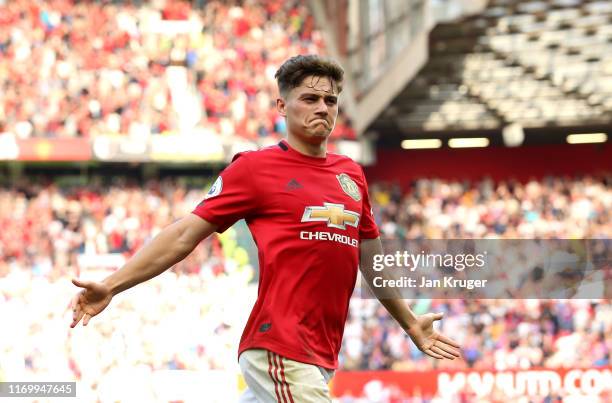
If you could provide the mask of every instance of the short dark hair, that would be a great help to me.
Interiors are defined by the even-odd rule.
[[[310,76],[323,77],[328,77],[335,83],[338,89],[339,94],[342,90],[342,83],[344,74],[344,70],[338,63],[333,60],[316,55],[299,55],[290,58],[284,62],[275,74],[277,81],[280,94],[284,96],[294,88],[298,87],[306,77]]]

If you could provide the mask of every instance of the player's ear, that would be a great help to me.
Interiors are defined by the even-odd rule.
[[[279,97],[278,99],[277,97],[276,104],[277,110],[280,115],[284,117],[286,117],[286,104],[284,99]]]

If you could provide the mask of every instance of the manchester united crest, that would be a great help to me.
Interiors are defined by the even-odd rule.
[[[359,188],[355,182],[347,175],[347,174],[343,173],[336,176],[338,180],[343,191],[356,201],[361,201],[361,194]]]

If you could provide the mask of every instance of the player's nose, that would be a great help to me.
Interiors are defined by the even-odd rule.
[[[326,104],[324,100],[319,100],[315,106],[315,113],[318,115],[323,116],[327,116],[328,114],[328,109]]]

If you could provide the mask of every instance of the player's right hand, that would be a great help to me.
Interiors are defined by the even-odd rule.
[[[86,326],[91,318],[99,313],[108,306],[113,296],[109,287],[105,284],[100,282],[82,281],[78,279],[72,279],[72,283],[77,286],[83,288],[72,300],[70,306],[73,313],[73,320],[70,326],[73,329],[83,318],[83,326]]]

